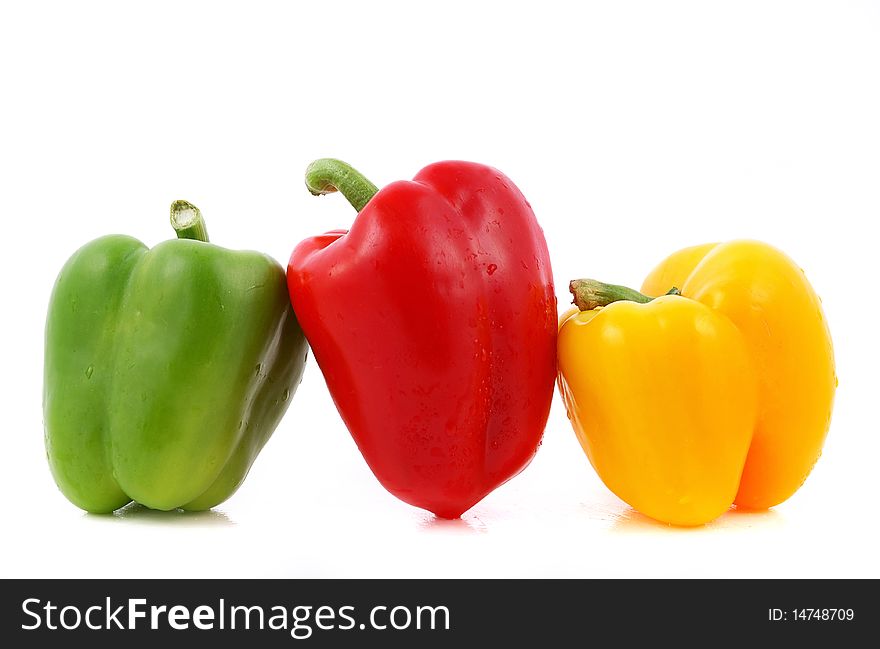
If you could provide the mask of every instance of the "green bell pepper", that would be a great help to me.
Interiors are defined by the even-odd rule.
[[[110,512],[134,500],[152,509],[206,510],[226,500],[242,483],[254,459],[279,423],[302,376],[308,347],[290,305],[284,270],[274,259],[257,252],[227,250],[209,243],[203,217],[194,206],[180,200],[172,205],[172,224],[179,237],[149,249],[135,238],[115,234],[92,241],[75,252],[60,272],[50,301],[46,325],[43,404],[47,455],[54,478],[66,498],[89,512]]]

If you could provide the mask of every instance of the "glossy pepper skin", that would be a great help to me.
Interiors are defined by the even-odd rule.
[[[550,262],[543,234],[526,199],[509,179],[492,167],[466,162],[440,162],[426,167],[411,181],[397,181],[378,191],[343,162],[322,159],[307,170],[307,185],[314,194],[340,190],[359,212],[349,232],[335,231],[303,241],[294,250],[287,270],[291,300],[339,412],[372,471],[387,490],[405,502],[447,518],[457,517],[528,465],[540,442],[551,402],[555,373],[556,304]]]
[[[653,270],[642,287],[643,293],[581,279],[571,283],[578,308],[562,318],[559,339],[559,383],[574,428],[599,476],[616,494],[641,512],[668,523],[694,525],[710,521],[734,503],[741,508],[764,509],[783,502],[801,486],[818,458],[829,426],[836,382],[831,339],[818,297],[796,263],[775,248],[752,240],[690,247],[672,255]],[[672,287],[680,288],[680,296],[667,294]]]
[[[47,456],[58,487],[73,504],[93,513],[108,513],[134,500],[152,509],[208,510],[228,498],[243,481],[251,465],[286,410],[302,376],[307,346],[289,303],[281,265],[262,253],[230,251],[208,243],[202,215],[192,206],[180,200],[172,206],[172,222],[180,237],[149,249],[135,238],[113,234],[88,243],[74,254],[60,272],[50,302],[46,327],[43,407]]]
[[[566,317],[559,332],[559,385],[572,423],[583,448],[600,477],[616,495],[642,513],[662,521],[679,525],[699,525],[715,518],[729,508],[736,494],[751,439],[756,410],[757,392],[755,372],[743,337],[728,319],[697,302],[669,294],[644,305],[620,300],[599,310],[575,311]]]
[[[700,302],[729,318],[742,333],[757,366],[759,383],[759,411],[752,442],[735,502],[738,506],[755,509],[769,508],[785,501],[803,484],[819,457],[829,428],[837,382],[832,342],[820,300],[799,266],[785,254],[769,245],[754,241],[734,241],[726,243],[697,246],[677,252],[659,264],[645,280],[641,291],[651,296],[664,293],[663,283],[680,287],[683,295]]]

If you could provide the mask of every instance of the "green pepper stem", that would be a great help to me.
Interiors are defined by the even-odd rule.
[[[171,208],[171,224],[176,232],[178,239],[190,239],[205,242],[209,241],[208,234],[203,216],[198,208],[187,201],[181,200],[177,200],[172,203]]]
[[[346,163],[336,159],[324,158],[312,162],[308,167],[305,174],[306,187],[312,194],[317,196],[339,191],[359,213],[379,190],[367,178]]]
[[[574,297],[573,302],[582,312],[605,306],[618,301],[629,301],[644,304],[656,299],[643,294],[633,289],[624,286],[605,283],[590,279],[578,279],[570,282],[569,289]],[[665,295],[681,295],[680,290],[674,286]]]

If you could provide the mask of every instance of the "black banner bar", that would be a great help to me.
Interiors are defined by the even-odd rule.
[[[585,645],[599,639],[622,641],[626,646],[635,641],[666,639],[682,646],[704,646],[714,638],[749,642],[806,639],[816,642],[865,638],[865,631],[877,625],[873,582],[830,580],[326,580],[15,580],[2,582],[0,638],[5,646],[52,646],[71,640],[93,647],[117,647],[131,640],[161,641],[163,647],[191,647],[193,642],[208,641],[217,647],[247,642],[259,647],[312,646],[442,647],[484,638],[497,643],[542,647]]]

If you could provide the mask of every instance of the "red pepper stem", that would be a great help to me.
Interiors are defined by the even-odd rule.
[[[339,191],[358,212],[362,210],[374,195],[378,192],[378,188],[360,173],[346,163],[336,159],[324,158],[312,162],[308,167],[305,174],[306,186],[311,194],[318,196]]]
[[[570,282],[569,289],[574,297],[573,302],[582,312],[605,306],[618,301],[629,301],[644,304],[656,299],[643,294],[633,289],[624,286],[605,283],[590,279],[578,279]],[[674,286],[665,295],[681,295],[680,290]]]
[[[208,242],[209,238],[204,218],[198,208],[185,200],[177,200],[171,204],[171,224],[176,232],[178,239],[189,239],[204,242]]]

